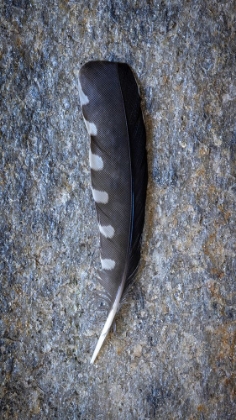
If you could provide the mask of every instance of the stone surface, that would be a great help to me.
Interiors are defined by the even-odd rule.
[[[236,302],[235,271],[235,199],[236,99],[235,26],[236,10],[234,1],[219,2],[212,0],[180,1],[82,0],[78,1],[0,0],[1,158],[1,212],[0,227],[1,249],[1,340],[1,419],[78,419],[87,420],[200,419],[236,419],[235,334]],[[140,86],[148,139],[149,183],[142,259],[135,286],[117,318],[116,334],[110,334],[94,367],[89,362],[105,317],[95,307],[96,274],[100,267],[98,231],[95,210],[91,195],[88,159],[89,141],[83,121],[78,98],[78,72],[81,65],[91,59],[121,60],[132,66]]]

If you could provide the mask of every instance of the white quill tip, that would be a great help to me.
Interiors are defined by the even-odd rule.
[[[93,364],[99,352],[108,333],[115,317],[117,311],[119,307],[119,303],[121,298],[123,286],[122,284],[119,288],[117,293],[116,298],[108,315],[108,317],[103,328],[96,347],[95,349],[90,363]]]
[[[115,316],[117,309],[118,308],[114,308],[114,305],[113,305],[103,328],[97,344],[95,349],[91,360],[91,364],[93,364],[100,350],[107,335],[109,331]]]

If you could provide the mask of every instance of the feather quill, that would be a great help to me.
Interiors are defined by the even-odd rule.
[[[108,316],[93,354],[91,364],[94,362],[114,320],[123,298],[136,273],[140,257],[141,239],[144,221],[147,179],[146,137],[140,102],[140,98],[137,85],[130,67],[124,63],[115,63],[104,61],[92,61],[85,64],[81,69],[79,75],[79,92],[83,115],[88,132],[91,138],[89,157],[91,172],[92,192],[96,206],[100,236],[101,258],[102,269],[100,281],[108,298],[110,306]]]

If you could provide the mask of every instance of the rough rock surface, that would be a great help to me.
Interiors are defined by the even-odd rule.
[[[236,343],[235,229],[236,71],[236,10],[234,1],[199,0],[191,1],[80,0],[76,1],[0,0],[1,160],[0,184],[1,198],[0,238],[1,242],[1,308],[0,340],[1,358],[1,419],[52,419],[110,420],[235,419],[236,407],[235,347]],[[117,318],[117,332],[107,340],[95,365],[88,364],[105,318],[95,307],[96,274],[100,267],[98,231],[95,210],[90,189],[90,173],[88,163],[89,139],[83,122],[78,96],[78,71],[82,64],[91,59],[119,60],[130,64],[140,84],[148,141],[149,183],[142,259],[135,287]]]

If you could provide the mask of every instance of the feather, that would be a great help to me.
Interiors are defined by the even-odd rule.
[[[102,271],[99,280],[105,290],[110,306],[108,316],[92,357],[91,363],[94,362],[113,322],[122,300],[135,275],[140,258],[141,238],[143,228],[147,182],[146,134],[140,104],[140,98],[137,85],[130,67],[124,63],[115,63],[103,61],[92,61],[87,63],[81,68],[79,76],[79,92],[83,115],[88,132],[91,138],[91,145],[89,155],[91,171],[92,192],[96,206],[100,236],[101,258]]]

